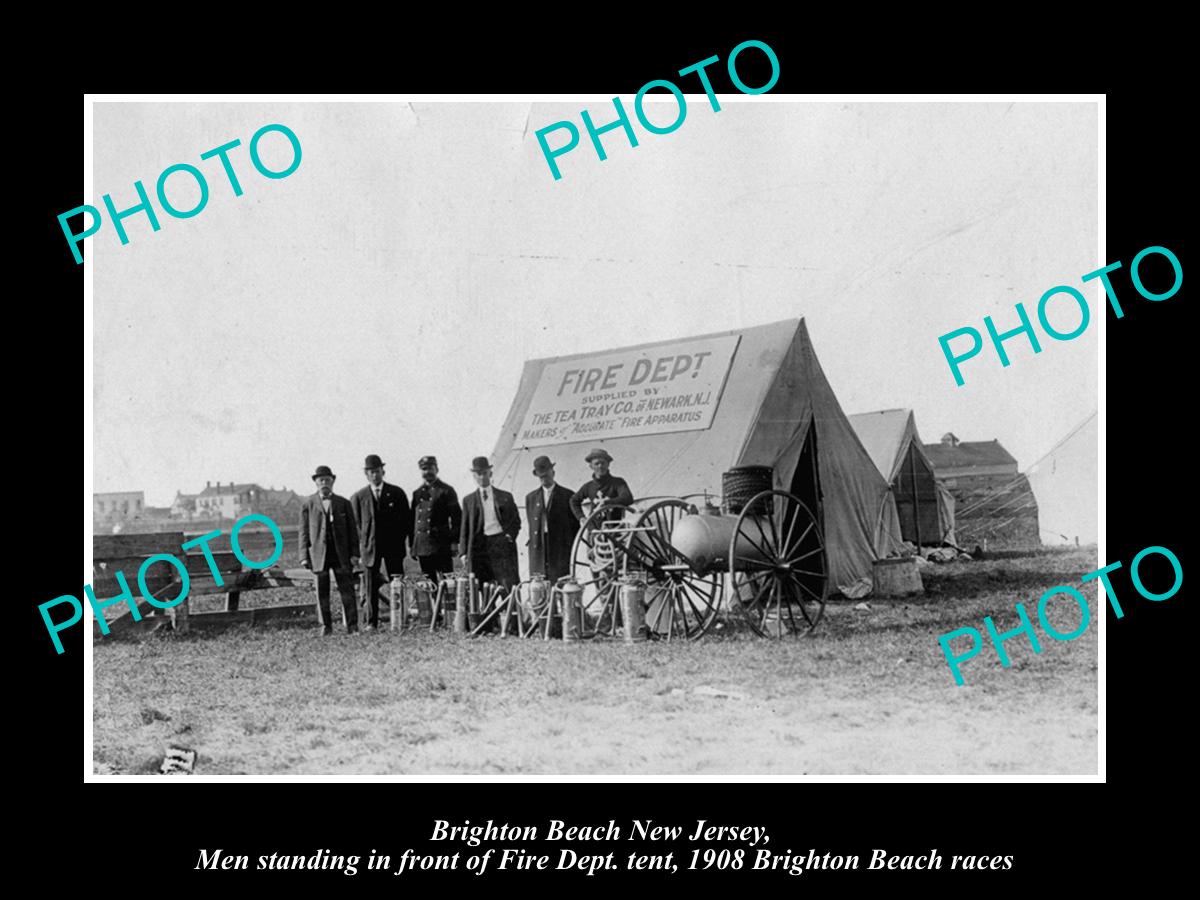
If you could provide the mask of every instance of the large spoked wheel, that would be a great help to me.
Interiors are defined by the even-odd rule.
[[[572,550],[572,575],[582,587],[583,623],[583,637],[593,637],[599,634],[614,636],[618,627],[619,611],[619,579],[625,570],[629,528],[636,513],[629,507],[616,504],[608,504],[595,510],[584,519],[576,536]]]
[[[667,499],[651,505],[638,519],[635,533],[628,547],[628,568],[641,568],[647,580],[645,621],[652,634],[669,641],[674,638],[692,640],[702,637],[714,623],[718,615],[723,588],[721,573],[698,575],[683,555],[671,545],[671,536],[677,522],[685,516],[696,512],[695,507],[680,499]]]
[[[778,489],[759,493],[747,504],[739,515],[731,541],[728,557],[733,591],[752,629],[759,635],[777,638],[793,634],[807,634],[817,627],[825,609],[828,581],[827,560],[821,527],[811,510],[793,494]]]

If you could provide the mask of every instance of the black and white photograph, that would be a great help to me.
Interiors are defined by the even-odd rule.
[[[90,207],[64,222],[64,255],[81,250],[90,305],[91,593],[82,610],[91,701],[88,780],[237,777],[662,779],[1059,776],[1096,781],[1102,774],[1100,622],[1109,604],[1102,579],[1103,391],[1104,265],[1102,97],[822,96],[703,90],[694,74],[641,96],[375,97],[96,95],[89,109]],[[1170,290],[1173,257],[1155,252],[1133,265],[1149,293]],[[1123,280],[1122,303],[1143,303]]]

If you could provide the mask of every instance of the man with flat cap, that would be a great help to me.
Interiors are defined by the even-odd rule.
[[[307,498],[301,509],[299,530],[300,558],[302,566],[315,572],[318,601],[318,610],[323,635],[331,635],[333,630],[330,603],[330,571],[335,576],[343,609],[343,620],[348,634],[359,631],[352,573],[359,550],[359,541],[353,508],[347,499],[333,493],[334,475],[328,466],[318,466],[312,477],[317,486],[317,492]]]
[[[414,526],[412,541],[412,556],[417,559],[424,574],[436,582],[440,577],[440,573],[452,573],[462,518],[462,511],[455,489],[438,478],[438,466],[435,456],[425,456],[418,460],[424,483],[413,492]]]
[[[571,567],[570,553],[580,524],[571,510],[572,491],[556,483],[554,463],[545,455],[534,459],[533,474],[540,479],[541,485],[527,495],[525,502],[530,534],[528,542],[530,574],[543,574],[551,583],[570,573]]]
[[[378,455],[370,454],[364,460],[364,471],[368,484],[352,496],[351,503],[359,535],[365,585],[362,602],[367,631],[377,630],[379,622],[379,591],[391,578],[404,575],[403,564],[413,523],[408,497],[401,487],[384,482],[384,464]]]
[[[472,473],[479,489],[464,497],[462,522],[459,544],[464,564],[482,582],[499,583],[507,589],[520,582],[516,540],[521,528],[519,513],[511,493],[499,489],[491,484],[492,467],[486,457],[475,457],[472,463]]]
[[[634,498],[627,483],[622,479],[610,474],[609,467],[613,459],[609,453],[601,447],[590,451],[585,458],[592,471],[592,478],[573,494],[570,502],[571,510],[581,522],[601,505],[612,504],[627,506],[632,505]],[[590,508],[585,510],[583,503],[588,503]]]

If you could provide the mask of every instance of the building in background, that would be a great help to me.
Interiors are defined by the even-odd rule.
[[[295,524],[298,520],[304,500],[293,491],[285,487],[279,490],[272,488],[259,488],[254,500],[254,507],[253,512],[267,516],[282,527]]]
[[[279,490],[264,488],[256,483],[236,483],[206,482],[206,488],[197,494],[177,493],[170,509],[170,514],[173,518],[187,520],[234,520],[249,514],[266,515],[280,525],[292,524],[298,516],[302,501],[295,493],[285,487]]]
[[[925,444],[925,453],[933,465],[936,478],[952,493],[955,501],[954,526],[958,545],[968,549],[977,545],[989,548],[1022,548],[1039,546],[1038,506],[1027,477],[1018,472],[1017,460],[997,441],[961,441],[952,433],[946,433],[938,444]]]
[[[144,491],[128,491],[123,492],[93,493],[93,520],[96,530],[108,530],[111,526],[119,524],[123,525],[143,516],[144,512]]]

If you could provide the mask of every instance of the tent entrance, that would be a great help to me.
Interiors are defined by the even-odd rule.
[[[818,520],[822,533],[824,529],[824,519],[821,504],[821,492],[817,462],[816,429],[810,424],[803,447],[798,459],[791,482],[788,490],[803,502]]]
[[[940,544],[943,537],[939,523],[938,509],[939,495],[932,469],[911,444],[892,485],[901,528],[901,538],[918,546]]]

